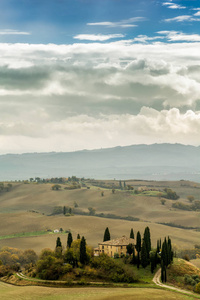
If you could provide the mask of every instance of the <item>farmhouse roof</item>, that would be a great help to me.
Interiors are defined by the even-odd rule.
[[[107,241],[100,243],[98,244],[103,245],[118,246],[127,246],[129,244],[134,244],[135,240],[131,238],[127,238],[126,236],[121,236],[123,237]]]

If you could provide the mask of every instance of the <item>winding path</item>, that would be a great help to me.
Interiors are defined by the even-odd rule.
[[[189,294],[187,295],[197,296],[195,297],[199,298],[198,295],[192,292],[188,291],[178,288],[168,285],[161,283],[160,279],[161,275],[161,269],[159,269],[154,276],[153,281],[156,285],[161,287],[166,288],[179,292],[183,294]]]

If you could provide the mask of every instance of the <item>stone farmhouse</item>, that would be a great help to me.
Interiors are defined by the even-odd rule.
[[[99,247],[94,249],[94,255],[97,256],[103,253],[107,254],[110,257],[114,257],[114,256],[117,252],[119,255],[119,256],[128,254],[127,253],[127,249],[126,248],[128,244],[132,244],[135,245],[135,240],[130,238],[125,237],[127,236],[121,236],[123,237],[119,238],[103,242],[98,244],[99,246]]]

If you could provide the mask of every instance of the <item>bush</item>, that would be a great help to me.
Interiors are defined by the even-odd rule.
[[[194,292],[195,290],[195,292],[200,294],[200,283],[198,283],[195,287]]]
[[[137,280],[135,275],[131,269],[126,267],[120,262],[116,261],[104,254],[103,254],[98,257],[93,257],[91,261],[91,266],[98,270],[99,270],[99,277],[116,282],[125,282],[129,283],[130,282],[134,282]]]

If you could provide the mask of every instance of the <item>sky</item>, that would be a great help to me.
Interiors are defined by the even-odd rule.
[[[0,154],[36,152],[65,152],[86,149],[94,149],[137,144],[170,143],[178,143],[200,146],[200,0],[168,0],[31,0],[0,0]]]

